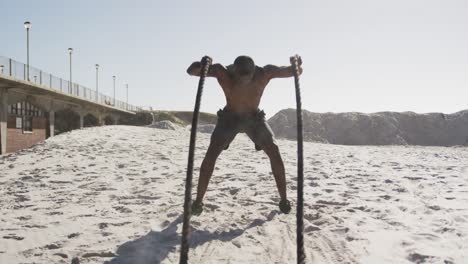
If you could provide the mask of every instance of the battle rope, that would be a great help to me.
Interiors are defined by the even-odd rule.
[[[210,66],[212,61],[208,56],[204,56],[201,61],[202,67],[201,65],[200,76],[196,98],[195,106],[192,119],[192,125],[191,130],[189,151],[186,181],[185,191],[184,212],[182,235],[181,248],[180,264],[187,264],[188,262],[189,241],[190,229],[191,207],[192,177],[193,179],[193,168],[195,149],[196,141],[196,137],[198,122],[199,112],[204,83],[206,77]]]
[[[297,144],[298,148],[297,153],[298,156],[297,161],[298,184],[297,189],[297,237],[296,241],[297,247],[297,264],[305,264],[305,259],[306,257],[304,249],[304,240],[303,233],[304,229],[303,216],[303,203],[304,205],[303,196],[303,132],[302,115],[302,111],[300,90],[299,75],[299,63],[300,57],[296,55],[290,58],[290,60],[294,75],[296,96],[296,101],[297,109],[296,107],[297,119]]]

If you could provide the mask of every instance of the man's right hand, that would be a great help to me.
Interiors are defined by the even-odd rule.
[[[196,76],[200,76],[201,72],[202,64],[200,61],[196,61],[192,63],[187,70],[187,73],[190,75]],[[204,56],[204,58],[206,57],[210,62],[211,66],[213,66],[213,62],[212,58],[208,56]]]
[[[201,62],[197,61],[191,64],[187,70],[187,73],[190,75],[196,76],[200,76],[201,66]]]
[[[297,61],[299,67],[300,66],[302,65],[302,60],[301,56],[297,55],[290,57],[291,64],[297,57]]]

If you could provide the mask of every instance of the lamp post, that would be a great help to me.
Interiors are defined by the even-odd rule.
[[[99,64],[95,64],[96,70],[96,101],[99,102],[99,98],[98,85],[98,74]]]
[[[0,73],[3,74],[4,70],[4,65],[0,65],[0,68],[1,72]]]
[[[29,82],[29,30],[32,26],[32,25],[29,21],[25,21],[27,22],[24,22],[24,27],[26,28],[27,36],[27,73],[26,77],[27,75],[27,79]]]
[[[115,106],[115,86],[116,76],[115,75],[111,77],[113,77],[113,106]]]
[[[126,84],[126,110],[128,110],[128,84]]]
[[[73,50],[72,48],[68,48],[69,56],[70,69],[69,86],[69,91],[72,95],[73,92],[72,83],[72,54]]]

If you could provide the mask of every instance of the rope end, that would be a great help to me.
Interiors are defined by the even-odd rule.
[[[211,65],[212,63],[212,58],[206,55],[201,59],[202,64],[206,64]]]

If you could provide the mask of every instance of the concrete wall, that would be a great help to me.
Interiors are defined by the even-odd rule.
[[[33,117],[32,124],[33,128],[33,132],[23,132],[23,129],[16,129],[16,116],[12,115],[9,115],[7,125],[8,129],[7,136],[7,145],[6,152],[9,153],[17,151],[22,149],[31,147],[33,145],[43,141],[46,139],[46,133],[47,119],[44,117]]]
[[[7,131],[8,131],[7,127],[8,113],[7,114],[8,108],[8,93],[6,89],[2,88],[0,88],[0,154],[5,154],[6,152],[7,140]]]

